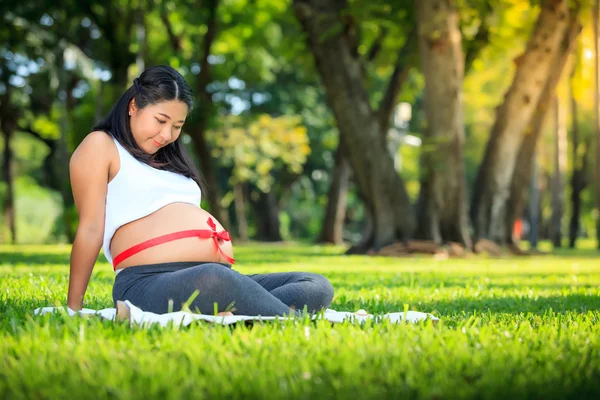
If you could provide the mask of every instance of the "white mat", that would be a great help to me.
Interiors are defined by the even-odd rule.
[[[149,326],[155,324],[166,326],[171,322],[175,325],[186,326],[195,321],[200,320],[217,324],[228,325],[243,321],[270,321],[278,319],[286,319],[290,317],[271,317],[238,315],[230,316],[214,316],[194,313],[183,311],[160,314],[145,312],[128,301],[123,302],[129,309],[129,319],[132,325],[138,325]],[[105,319],[114,320],[117,316],[116,308],[107,308],[99,310],[85,309],[75,312],[69,308],[57,307],[42,307],[34,310],[34,315],[41,315],[66,310],[70,316],[80,315],[85,316],[97,315]],[[334,323],[340,323],[346,320],[361,323],[374,317],[372,314],[366,314],[361,310],[355,313],[336,311],[328,308],[323,314],[312,315],[312,319],[322,318]],[[435,322],[440,320],[431,314],[413,311],[389,313],[379,316],[394,323],[405,321],[413,323],[429,319]]]

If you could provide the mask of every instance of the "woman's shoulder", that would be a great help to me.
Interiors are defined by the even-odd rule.
[[[81,143],[80,146],[85,143],[90,145],[105,146],[110,146],[115,144],[112,138],[108,133],[104,131],[97,130],[89,133],[85,137]]]
[[[116,146],[111,136],[107,133],[103,131],[92,131],[85,137],[75,150],[71,158],[72,161],[79,159],[84,159],[95,158],[93,159],[104,158],[109,164],[117,152]]]

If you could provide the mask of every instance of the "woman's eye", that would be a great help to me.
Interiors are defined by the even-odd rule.
[[[174,127],[178,130],[181,130],[182,128],[182,126],[178,126],[180,127]]]
[[[158,119],[159,118],[156,118],[159,123],[162,124],[166,123],[166,121]]]

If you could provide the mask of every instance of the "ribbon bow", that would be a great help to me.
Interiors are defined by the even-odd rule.
[[[232,241],[228,232],[224,230],[217,232],[216,225],[211,217],[209,217],[207,222],[212,231],[211,236],[215,245],[215,250],[219,251],[220,253],[229,263],[234,264],[235,260],[227,255],[222,250],[219,245],[219,240],[228,241]]]

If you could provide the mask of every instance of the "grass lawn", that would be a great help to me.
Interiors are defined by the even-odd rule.
[[[465,398],[490,399],[537,398],[541,399],[600,398],[600,259],[592,248],[529,258],[434,260],[430,258],[409,258],[345,257],[341,248],[300,245],[250,245],[237,247],[235,268],[243,273],[303,270],[321,273],[328,277],[337,291],[331,308],[347,311],[366,310],[373,313],[403,311],[406,303],[411,310],[433,313],[442,320],[436,325],[347,324],[331,326],[326,322],[291,321],[231,327],[195,324],[185,328],[131,328],[125,323],[49,315],[32,318],[34,308],[65,303],[68,278],[69,246],[0,246],[0,398],[114,399],[231,398],[354,398],[403,397],[433,399]],[[111,289],[115,274],[102,257],[94,272],[84,306],[91,308],[112,307]]]

